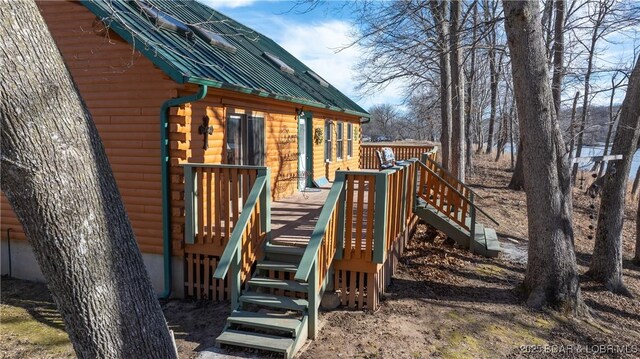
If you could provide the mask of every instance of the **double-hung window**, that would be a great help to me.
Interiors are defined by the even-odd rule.
[[[343,158],[343,149],[344,151],[343,144],[343,129],[344,125],[341,121],[337,123],[336,145],[336,156],[338,160],[344,159]]]
[[[349,123],[347,125],[347,157],[350,158],[353,156],[353,124]]]
[[[325,124],[324,135],[325,141],[324,145],[326,146],[324,148],[325,162],[331,162],[332,158],[332,122],[330,121],[326,121]]]

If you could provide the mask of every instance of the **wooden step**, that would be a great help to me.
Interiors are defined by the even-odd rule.
[[[265,313],[234,310],[227,319],[227,323],[249,327],[287,332],[295,337],[299,333],[303,323],[303,321],[292,317],[274,313]]]
[[[483,255],[484,250],[485,248],[484,244],[485,238],[484,231],[484,227],[481,223],[476,223],[475,228],[474,235],[470,243],[470,249],[472,253],[476,254]]]
[[[494,257],[498,255],[501,251],[501,247],[495,229],[491,228],[485,228],[486,248],[487,252],[487,256]]]
[[[459,225],[452,221],[445,215],[438,211],[433,207],[431,205],[425,204],[416,207],[415,213],[428,224],[443,232],[452,239],[456,241],[457,244],[465,248],[469,248],[470,242],[470,236],[468,231]]]
[[[273,295],[254,292],[248,292],[244,293],[238,300],[242,303],[247,303],[276,308],[300,311],[305,311],[308,307],[308,301],[304,299]]]
[[[220,336],[216,338],[216,341],[219,345],[222,344],[238,346],[276,352],[283,353],[289,358],[295,343],[294,339],[290,338],[271,335],[226,329]]]
[[[308,287],[307,283],[300,282],[288,280],[260,277],[252,277],[248,282],[249,285],[259,287],[265,287],[270,288],[281,289],[289,291],[302,292],[308,292]]]
[[[268,243],[265,247],[265,252],[269,254],[280,254],[293,256],[297,256],[301,257],[305,252],[305,248],[300,247],[281,245]]]
[[[298,265],[291,263],[282,262],[274,261],[270,261],[264,260],[266,261],[261,261],[257,263],[256,268],[262,270],[269,270],[294,273],[298,270]]]

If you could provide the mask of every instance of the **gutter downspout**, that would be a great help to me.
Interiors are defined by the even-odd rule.
[[[161,171],[162,201],[162,210],[163,250],[164,278],[164,290],[159,297],[164,300],[169,297],[172,291],[171,240],[170,188],[169,167],[169,153],[168,130],[169,108],[201,100],[206,96],[208,89],[208,85],[200,85],[200,90],[195,94],[187,96],[170,99],[164,102],[161,107],[160,114],[160,126]]]

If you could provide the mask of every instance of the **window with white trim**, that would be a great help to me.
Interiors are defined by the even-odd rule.
[[[344,159],[343,158],[343,135],[344,125],[341,121],[337,123],[336,145],[336,156],[338,160]]]
[[[349,158],[353,156],[353,124],[349,123],[347,125],[347,157]]]
[[[325,156],[325,162],[331,162],[332,158],[332,122],[330,121],[326,121],[325,124],[324,134],[325,142],[324,152]]]

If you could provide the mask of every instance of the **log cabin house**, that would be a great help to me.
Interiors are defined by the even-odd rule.
[[[169,210],[171,244],[174,255],[182,255],[183,197],[183,163],[198,163],[265,166],[271,169],[271,195],[275,201],[332,178],[337,169],[358,169],[360,124],[369,116],[363,109],[270,39],[198,2],[158,2],[158,8],[147,2],[112,1],[58,2],[40,1],[39,8],[88,107],[99,130],[139,244],[152,274],[161,274],[153,280],[156,288],[162,288],[162,266],[156,268],[163,251],[163,207]],[[12,227],[11,237],[15,240],[24,239],[24,235],[4,196],[2,200],[2,231]],[[13,267],[13,273],[29,278],[38,278],[37,265],[24,269]],[[22,251],[15,243],[14,256]]]
[[[294,355],[307,338],[316,337],[320,300],[327,289],[338,295],[340,304],[353,308],[376,309],[406,243],[420,218],[435,226],[464,246],[483,255],[495,255],[499,251],[495,231],[476,222],[476,213],[485,213],[474,204],[474,192],[435,162],[436,146],[393,146],[398,160],[406,160],[389,169],[379,171],[374,151],[379,147],[361,144],[361,126],[368,121],[368,113],[269,38],[196,1],[116,0],[112,1],[38,2],[39,9],[96,123],[152,282],[159,295],[230,301],[232,310],[226,327],[217,340],[219,344],[244,346]],[[39,281],[43,278],[19,223],[3,194],[2,199],[2,274],[7,273],[8,255],[13,259],[12,276]],[[252,311],[253,306],[269,308],[279,313]]]

